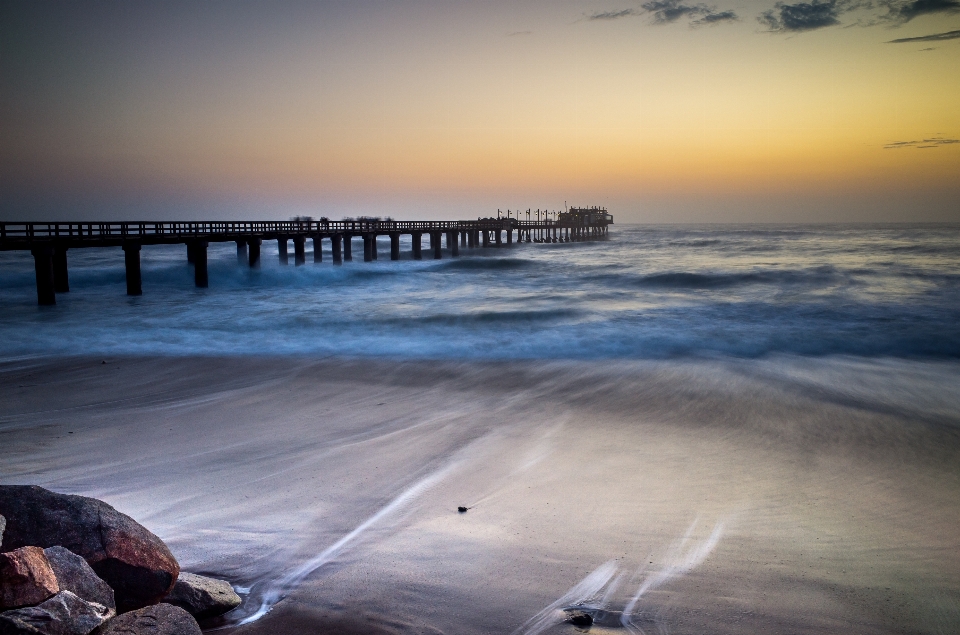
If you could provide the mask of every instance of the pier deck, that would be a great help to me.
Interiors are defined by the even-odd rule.
[[[68,292],[67,250],[76,248],[93,247],[121,247],[125,253],[127,291],[128,295],[141,295],[140,250],[143,245],[186,244],[188,261],[194,265],[196,287],[208,287],[207,247],[210,242],[236,242],[238,257],[252,267],[260,266],[260,245],[265,240],[277,240],[280,263],[289,263],[288,241],[293,241],[295,265],[305,264],[305,240],[314,240],[314,262],[322,262],[322,241],[330,240],[333,264],[352,260],[353,238],[362,238],[364,262],[378,260],[377,236],[390,236],[391,260],[400,260],[400,235],[411,235],[413,259],[422,259],[422,235],[430,236],[430,252],[434,259],[440,259],[444,250],[456,258],[460,248],[487,248],[516,242],[573,242],[604,237],[614,219],[603,208],[574,208],[558,214],[556,218],[526,221],[515,218],[492,218],[457,221],[401,221],[374,219],[265,221],[22,223],[0,222],[0,251],[29,250],[35,259],[38,301],[42,305],[56,304],[56,293]]]

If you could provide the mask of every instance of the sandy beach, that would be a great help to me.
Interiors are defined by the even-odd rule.
[[[960,373],[956,364],[783,358],[763,361],[611,362],[401,362],[285,357],[145,358],[46,358],[6,361],[0,368],[2,480],[102,498],[147,525],[169,544],[185,570],[228,578],[246,599],[227,621],[204,625],[228,633],[575,633],[559,609],[578,604],[595,611],[592,632],[751,633],[948,633],[960,628],[960,436],[952,389]]]

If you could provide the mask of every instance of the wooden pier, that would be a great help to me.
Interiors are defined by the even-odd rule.
[[[551,243],[574,242],[605,237],[613,218],[603,207],[576,208],[537,220],[522,220],[512,217],[457,221],[403,221],[364,219],[334,221],[309,219],[277,222],[153,222],[61,223],[0,223],[0,251],[29,250],[35,259],[38,304],[56,305],[56,294],[69,292],[67,253],[69,249],[89,247],[122,247],[125,257],[127,295],[142,295],[140,252],[143,245],[186,244],[187,260],[193,265],[196,287],[208,287],[207,248],[210,242],[236,242],[238,260],[251,267],[259,266],[262,241],[277,240],[280,264],[289,263],[288,245],[292,240],[295,266],[305,264],[305,240],[313,240],[313,262],[322,262],[323,241],[330,241],[333,265],[353,260],[354,239],[362,239],[363,258],[366,263],[379,259],[377,237],[390,236],[390,260],[400,260],[400,235],[410,235],[412,240],[412,258],[423,259],[422,238],[429,235],[429,255],[440,260],[444,251],[457,258],[460,248],[489,248],[518,243]]]

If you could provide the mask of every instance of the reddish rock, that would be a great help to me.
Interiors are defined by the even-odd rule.
[[[201,629],[194,618],[183,609],[169,604],[158,604],[120,615],[102,625],[93,635],[202,635]]]
[[[0,513],[8,519],[3,544],[8,548],[34,545],[45,548],[61,546],[83,557],[98,575],[113,588],[118,610],[126,611],[157,603],[170,592],[179,574],[179,565],[165,544],[157,536],[101,500],[81,496],[58,494],[36,486],[0,486]]]
[[[97,603],[111,609],[116,609],[114,591],[106,582],[99,578],[87,562],[80,556],[61,546],[46,548],[44,552],[56,577],[60,590],[70,591],[85,601]]]
[[[61,591],[39,605],[0,613],[0,635],[87,635],[115,614],[113,610],[98,604],[87,602],[68,591]]]
[[[58,581],[42,549],[32,546],[27,546],[5,553],[0,553],[0,609],[12,609],[39,604],[59,591]]]

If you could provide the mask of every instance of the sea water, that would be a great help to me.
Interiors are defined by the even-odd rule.
[[[145,246],[141,252],[143,296],[126,297],[123,252],[118,248],[71,249],[68,253],[70,293],[58,294],[56,307],[37,307],[33,261],[28,252],[0,252],[0,355],[67,354],[292,354],[453,359],[659,359],[694,356],[751,358],[779,354],[956,359],[960,354],[960,225],[747,225],[679,226],[613,225],[606,239],[578,243],[516,244],[493,248],[460,249],[461,256],[413,260],[408,236],[401,240],[401,261],[389,261],[389,240],[381,236],[378,262],[366,263],[360,258],[335,267],[326,240],[321,264],[308,249],[304,266],[280,265],[276,241],[265,241],[259,269],[239,263],[234,243],[210,243],[208,289],[196,289],[184,245]]]

